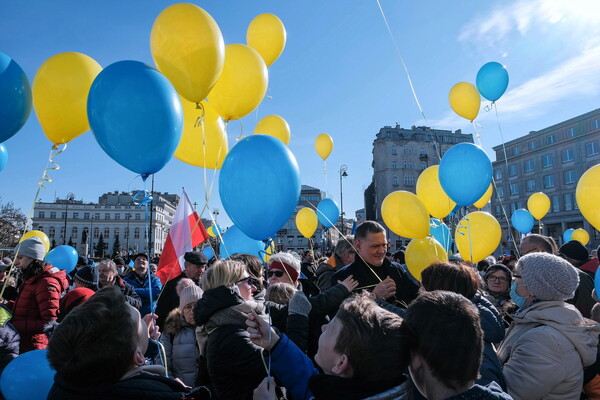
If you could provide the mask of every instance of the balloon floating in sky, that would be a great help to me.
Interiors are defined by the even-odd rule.
[[[283,22],[275,15],[269,13],[265,13],[257,16],[253,19],[248,28],[246,36],[248,45],[256,50],[264,60],[268,68],[282,53],[286,43],[286,31]]]
[[[316,212],[318,219],[325,228],[330,228],[334,226],[338,220],[340,215],[340,210],[336,202],[329,198],[325,198],[319,202]]]
[[[493,102],[499,99],[503,95],[507,88],[509,81],[509,77],[508,72],[505,66],[497,62],[488,62],[478,71],[476,79],[476,85],[479,92],[484,98]]]
[[[480,95],[475,86],[467,82],[460,82],[452,87],[449,94],[449,103],[454,112],[460,116],[472,122],[477,116],[479,112],[481,100]]]
[[[598,197],[600,192],[600,164],[590,168],[582,175],[577,184],[576,193],[576,198],[577,204],[584,218],[593,226],[598,230],[600,230],[600,201]]]
[[[527,205],[528,210],[532,214],[535,219],[540,220],[546,215],[550,208],[550,200],[548,196],[542,192],[538,192],[533,194],[528,198]]]
[[[575,229],[571,228],[570,228],[563,232],[563,239],[564,243],[566,243],[572,240],[572,236]]]
[[[522,234],[526,234],[530,233],[534,225],[534,218],[528,210],[524,209],[516,209],[512,214],[511,218],[511,222],[514,228]]]
[[[406,191],[394,191],[386,196],[381,205],[381,216],[387,227],[400,236],[415,239],[425,238],[429,233],[430,228],[429,221],[430,223],[429,215],[425,206],[421,200],[413,193]]]
[[[324,160],[328,158],[333,148],[333,140],[330,135],[325,133],[321,133],[323,134],[318,135],[314,143],[315,149],[318,155]]]
[[[315,232],[318,225],[318,218],[314,210],[307,207],[303,207],[296,215],[296,225],[298,229],[303,236],[310,239]]]
[[[277,138],[287,145],[289,144],[291,135],[290,131],[290,127],[285,119],[278,115],[268,115],[261,119],[256,126],[254,130],[254,134],[263,134],[272,136]]]
[[[30,83],[26,75],[20,66],[10,57],[0,51],[0,143],[4,142],[17,133],[26,122],[30,114],[32,107],[32,95]]]
[[[416,195],[423,203],[428,211],[433,217],[440,218],[446,217],[455,207],[456,203],[450,199],[442,187],[439,180],[439,165],[433,165],[422,171],[417,180],[416,189]]]
[[[589,242],[590,238],[590,237],[589,233],[585,230],[581,228],[577,229],[572,233],[571,240],[576,240],[578,241],[585,246]]]

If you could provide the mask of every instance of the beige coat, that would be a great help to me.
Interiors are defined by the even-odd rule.
[[[498,350],[499,359],[504,364],[503,371],[509,394],[516,400],[556,399],[565,400],[579,400],[583,382],[583,367],[595,363],[600,325],[591,320],[583,318],[575,307],[562,301],[544,301],[533,305],[514,316],[514,321],[509,328],[505,338]]]

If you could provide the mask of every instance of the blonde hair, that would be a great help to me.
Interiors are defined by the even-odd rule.
[[[265,296],[265,300],[274,302],[278,304],[287,305],[294,294],[297,290],[294,286],[288,283],[277,283],[268,286]]]
[[[220,260],[210,267],[202,277],[201,282],[201,286],[203,290],[208,290],[216,288],[220,286],[224,286],[228,287],[233,285],[238,281],[243,278],[245,272],[247,273],[245,265],[242,262],[229,260]]]

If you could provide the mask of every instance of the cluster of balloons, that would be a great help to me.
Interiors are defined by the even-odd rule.
[[[449,103],[454,112],[460,116],[472,122],[477,116],[479,112],[481,103],[481,96],[490,101],[495,102],[502,96],[508,87],[509,79],[508,71],[505,66],[497,62],[488,62],[479,69],[476,78],[476,88],[473,84],[466,82],[459,82],[452,87],[449,94]]]
[[[575,229],[571,228],[566,230],[563,234],[563,241],[566,243],[573,240],[577,240],[585,246],[589,242],[590,238],[589,233],[585,230],[581,228]]]

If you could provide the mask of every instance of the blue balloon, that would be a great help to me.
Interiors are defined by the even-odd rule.
[[[7,149],[5,145],[0,143],[0,171],[2,171],[5,167],[8,161],[8,153]]]
[[[493,102],[499,99],[503,95],[507,88],[509,81],[509,77],[508,72],[505,66],[497,62],[489,62],[482,66],[477,74],[476,81],[476,85],[480,94],[485,98]]]
[[[514,228],[521,233],[526,234],[530,233],[533,228],[534,224],[534,218],[532,214],[528,210],[524,209],[518,209],[513,212],[511,218],[511,222]]]
[[[21,67],[11,58],[0,51],[0,143],[4,142],[10,138],[20,130],[27,120],[31,112],[32,106],[32,96],[31,87],[28,79]]]
[[[452,244],[453,242],[450,230],[447,225],[438,219],[434,218],[430,218],[430,233],[444,248],[448,253],[452,248]]]
[[[141,174],[144,179],[149,175],[157,172],[163,168],[172,157],[181,139],[183,123],[183,116],[181,104],[177,94],[169,80],[156,70],[138,61],[120,61],[110,65],[97,76],[91,87],[87,104],[88,117],[92,131],[101,148],[115,161],[131,171]]]
[[[329,198],[325,198],[319,202],[316,212],[319,222],[326,228],[330,228],[334,226],[338,220],[340,215],[340,211],[338,206],[336,202]]]
[[[202,252],[209,260],[214,257],[214,253],[213,249],[209,246],[208,246],[204,248]]]
[[[280,140],[268,135],[252,135],[242,139],[233,147],[224,160],[219,177],[219,191],[222,204],[228,215],[239,230],[249,237],[255,240],[264,240],[274,236],[290,218],[299,202],[301,186],[299,168],[294,156],[287,146]]]
[[[447,195],[459,206],[467,206],[471,205],[481,198],[488,188],[492,179],[492,165],[486,153],[479,147],[471,143],[459,143],[449,148],[443,156],[439,166],[439,178],[441,186]]]
[[[53,266],[59,268],[60,270],[64,270],[68,273],[72,271],[77,264],[78,258],[78,253],[73,247],[66,245],[62,245],[54,248],[46,255],[45,260],[47,262]]]
[[[47,350],[35,350],[27,352],[17,357],[10,362],[3,371],[0,380],[0,386],[2,393],[7,400],[18,400],[22,399],[35,400],[45,400],[54,382],[55,371],[50,366],[47,357]]]
[[[229,227],[222,237],[222,241],[220,245],[220,258],[226,258],[234,254],[241,253],[253,255],[262,259],[261,253],[266,248],[262,241],[253,239],[244,234],[236,225]]]
[[[570,242],[572,239],[572,235],[575,230],[576,229],[571,228],[569,229],[567,229],[563,234],[563,239],[564,243]]]

